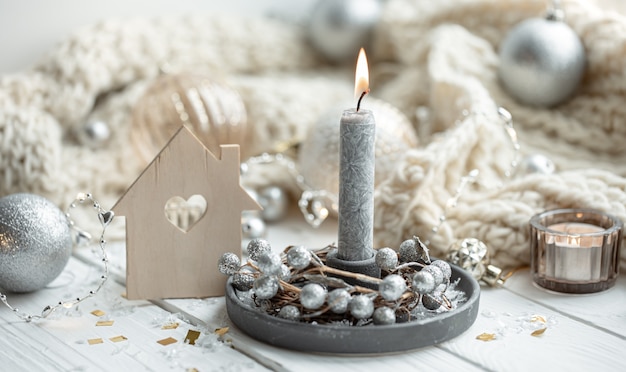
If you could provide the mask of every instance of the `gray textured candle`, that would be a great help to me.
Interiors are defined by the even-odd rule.
[[[373,255],[373,217],[374,205],[373,201],[375,165],[375,121],[372,112],[368,110],[360,110],[351,109],[344,111],[340,124],[340,148],[339,203],[338,213],[339,225],[339,233],[337,258],[348,261],[360,261],[370,259]]]

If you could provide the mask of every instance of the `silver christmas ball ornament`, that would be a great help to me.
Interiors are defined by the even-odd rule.
[[[300,319],[301,313],[300,315],[300,311],[296,306],[292,305],[287,305],[280,309],[278,316],[284,319],[296,321]]]
[[[333,62],[344,62],[352,60],[360,47],[368,46],[373,29],[380,17],[382,7],[379,0],[345,0],[341,1],[331,0],[319,0],[313,9],[308,26],[308,33],[310,41],[320,53]]]
[[[390,301],[394,301],[398,299],[403,295],[407,288],[406,283],[403,277],[399,275],[393,274],[385,277],[379,285],[379,293],[385,300]]]
[[[69,259],[72,248],[72,237],[70,231],[69,222],[65,214],[51,202],[41,196],[30,194],[13,194],[0,198],[0,288],[14,292],[30,292],[43,288],[58,276],[64,269]]]
[[[287,261],[289,265],[296,269],[303,269],[309,266],[312,257],[311,254],[307,248],[303,246],[295,246],[290,248],[287,254]]]
[[[262,299],[269,299],[273,297],[277,294],[279,287],[279,280],[274,276],[263,276],[256,279],[253,286],[254,292],[257,298]]]
[[[247,246],[247,252],[250,259],[254,261],[257,261],[261,253],[271,252],[271,245],[266,239],[257,238],[250,241]]]
[[[287,213],[289,204],[288,196],[285,190],[277,186],[267,186],[257,191],[257,200],[261,207],[263,208],[260,213],[264,221],[269,222],[275,222],[284,219]]]
[[[541,174],[552,174],[556,171],[556,167],[553,161],[547,157],[541,154],[535,154],[524,157],[521,162],[517,169],[518,173],[523,175],[536,173]]]
[[[240,267],[241,263],[239,257],[235,254],[231,252],[223,254],[218,261],[218,269],[222,274],[227,275],[232,275],[238,271]]]
[[[310,283],[305,285],[302,289],[300,293],[300,302],[304,308],[313,310],[319,308],[323,305],[326,300],[327,290],[319,284],[315,283]]]
[[[393,324],[396,322],[396,318],[394,310],[388,307],[384,306],[376,309],[373,314],[372,318],[375,325],[384,325]]]
[[[349,304],[349,308],[350,312],[355,318],[360,319],[366,319],[372,316],[374,309],[374,305],[373,300],[369,297],[365,295],[357,295],[353,296]]]
[[[341,314],[345,313],[348,309],[349,304],[351,299],[351,295],[347,290],[342,288],[338,288],[333,290],[329,292],[327,301],[330,308],[332,312],[337,314]]]
[[[488,250],[485,243],[475,238],[466,238],[455,241],[450,247],[446,260],[453,264],[459,266],[469,272],[474,278],[478,279],[482,278],[485,273],[489,261]]]
[[[507,92],[521,103],[538,107],[551,107],[563,102],[572,96],[577,89],[584,75],[586,60],[584,47],[578,35],[566,24],[560,20],[543,18],[531,18],[520,23],[511,30],[502,42],[499,49],[500,63],[498,72],[501,83]]]
[[[97,148],[102,146],[107,143],[111,136],[111,132],[109,127],[107,123],[101,120],[93,120],[87,122],[78,130],[77,135],[79,141],[82,145],[87,146],[93,148]]]
[[[264,221],[260,216],[260,214],[254,212],[244,211],[242,214],[241,222],[242,236],[245,239],[255,239],[264,237],[266,234],[266,225]]]
[[[397,267],[398,263],[398,254],[391,248],[386,247],[377,250],[375,258],[375,262],[378,267],[382,270],[387,271],[392,271]]]

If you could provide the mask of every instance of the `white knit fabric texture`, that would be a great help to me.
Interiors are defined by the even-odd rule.
[[[626,106],[623,102],[626,79],[626,19],[578,1],[562,1],[567,23],[579,34],[587,51],[588,65],[583,85],[573,99],[551,110],[526,107],[515,102],[500,87],[497,80],[497,46],[511,27],[525,18],[543,15],[547,1],[497,0],[445,0],[434,2],[414,0],[388,0],[370,52],[373,94],[397,106],[413,120],[423,146],[408,152],[392,176],[376,189],[375,238],[377,246],[397,247],[401,241],[416,234],[430,239],[435,256],[443,256],[454,240],[473,236],[487,243],[494,264],[512,268],[529,262],[528,221],[536,212],[559,207],[584,207],[604,210],[626,221]],[[112,204],[146,166],[137,159],[129,139],[132,107],[165,63],[175,71],[220,73],[242,95],[250,120],[252,154],[271,150],[281,143],[302,139],[308,128],[326,108],[352,94],[350,69],[329,68],[308,44],[302,27],[262,18],[251,19],[218,15],[196,15],[158,19],[110,20],[82,30],[56,48],[33,69],[0,78],[0,196],[16,192],[35,192],[61,205],[72,200],[78,191],[92,191],[104,206]],[[503,175],[513,157],[510,143],[496,112],[498,105],[511,111],[524,154],[545,154],[555,162],[559,171],[552,175],[519,175],[508,179]],[[105,147],[95,150],[79,145],[73,133],[93,118],[107,121],[114,135]],[[464,176],[475,168],[480,170],[479,183],[464,192],[457,206],[446,211],[447,220],[436,235],[429,234]],[[279,183],[294,188],[281,168],[271,167],[252,175],[251,184]]]

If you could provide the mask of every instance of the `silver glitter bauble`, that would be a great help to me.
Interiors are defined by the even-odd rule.
[[[391,248],[386,247],[377,250],[376,252],[375,261],[376,265],[382,270],[389,271],[395,269],[398,264],[398,254]]]
[[[83,127],[78,130],[77,135],[79,141],[82,145],[87,146],[93,148],[97,148],[103,146],[108,141],[111,136],[111,132],[109,127],[107,123],[103,121],[99,120],[94,120],[86,123]]]
[[[266,233],[266,225],[263,219],[261,218],[259,213],[252,212],[248,211],[243,211],[241,221],[242,235],[243,239],[254,239],[263,237]]]
[[[369,46],[372,30],[380,18],[381,10],[380,0],[319,0],[311,14],[308,29],[309,37],[313,45],[328,59],[335,62],[343,62],[354,59],[356,51],[361,47]]]
[[[388,307],[384,306],[376,309],[373,314],[372,318],[375,325],[382,325],[393,324],[396,322],[396,318],[394,310]]]
[[[419,294],[427,294],[432,292],[436,289],[436,284],[435,279],[431,272],[425,271],[423,270],[416,273],[413,278],[412,283],[412,287],[413,291]]]
[[[550,107],[566,101],[577,89],[584,75],[586,60],[584,46],[575,32],[566,24],[557,20],[538,18],[532,18],[522,22],[511,30],[502,42],[499,52],[500,56],[499,77],[502,84],[509,94],[522,103],[533,106],[544,107]]]
[[[416,243],[414,239],[409,239],[404,241],[400,244],[399,251],[399,258],[401,262],[416,262],[419,258],[416,247]]]
[[[344,109],[355,106],[355,102],[345,102],[336,105],[324,113],[309,130],[299,149],[298,160],[298,168],[306,183],[314,190],[324,190],[335,196],[338,196],[339,184],[339,149],[340,129],[339,122]],[[367,98],[361,106],[372,111],[375,117],[376,124],[375,159],[375,180],[376,184],[388,179],[394,170],[398,161],[409,149],[417,146],[418,140],[412,125],[405,115],[396,108],[384,101],[373,98]],[[336,214],[336,209],[329,211]]]
[[[30,194],[13,194],[0,199],[0,288],[14,292],[29,292],[43,288],[53,280],[62,272],[68,261],[72,250],[72,238],[67,217],[61,210],[51,202],[41,196]]]
[[[552,174],[556,171],[556,167],[553,161],[547,157],[541,154],[535,154],[524,157],[517,168],[517,173],[523,175],[536,173],[543,174]]]
[[[296,306],[292,305],[287,305],[280,309],[278,316],[284,319],[292,320],[295,321],[299,320],[300,316],[300,311]]]
[[[458,240],[451,245],[446,259],[453,264],[459,266],[469,272],[474,278],[478,279],[482,278],[486,270],[486,266],[489,261],[487,246],[481,241],[475,238],[468,238],[464,239]]]
[[[253,286],[256,297],[260,299],[269,299],[273,297],[277,294],[279,287],[279,280],[274,276],[263,276],[257,279],[256,279]]]
[[[227,252],[222,255],[218,261],[218,269],[222,274],[227,275],[232,275],[240,269],[241,263],[239,258],[235,253]]]
[[[247,246],[247,252],[250,259],[256,262],[261,254],[267,252],[271,252],[271,245],[266,239],[257,238],[250,241]]]
[[[422,304],[426,309],[431,310],[438,310],[442,303],[441,294],[439,293],[434,293],[432,294],[424,294],[422,297]]]
[[[342,288],[338,288],[331,291],[328,295],[327,301],[330,308],[332,312],[338,314],[342,314],[346,312],[351,299],[351,295],[347,290]]]
[[[407,288],[406,283],[403,277],[399,275],[393,274],[385,277],[379,285],[379,293],[385,300],[390,301],[394,301],[398,299],[403,295]]]
[[[307,248],[303,246],[295,246],[290,248],[287,254],[287,261],[289,265],[296,269],[302,269],[307,268],[311,261],[311,254]]]
[[[232,283],[235,288],[240,291],[248,291],[252,289],[255,281],[255,277],[251,272],[247,271],[241,271],[233,274],[232,279]]]
[[[360,319],[365,319],[371,317],[374,311],[374,305],[373,301],[370,297],[363,295],[357,295],[353,296],[349,304],[349,308],[350,312],[355,318]]]
[[[270,252],[260,252],[257,257],[257,265],[262,273],[265,275],[282,275],[282,261],[278,253]]]
[[[260,213],[264,221],[269,222],[275,222],[284,219],[287,213],[289,202],[287,193],[281,188],[277,186],[267,186],[257,191],[256,199],[261,207],[263,208]]]
[[[304,308],[313,310],[321,307],[325,303],[326,299],[327,292],[325,288],[320,285],[316,283],[310,283],[305,285],[302,289],[300,293],[300,302]]]

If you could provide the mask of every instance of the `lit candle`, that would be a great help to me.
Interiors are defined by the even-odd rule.
[[[368,69],[365,53],[361,48],[358,58],[355,79],[355,96],[358,100],[356,109],[349,109],[344,111],[340,123],[340,155],[339,178],[339,206],[338,210],[339,228],[338,250],[337,257],[342,260],[353,261],[367,260],[373,256],[373,206],[375,159],[375,120],[371,111],[360,109],[361,100],[369,92]]]
[[[588,293],[602,291],[613,286],[618,275],[621,238],[623,222],[608,214],[599,211],[582,209],[561,209],[543,212],[532,217],[530,223],[531,270],[534,282],[540,286],[555,291],[571,293]]]

